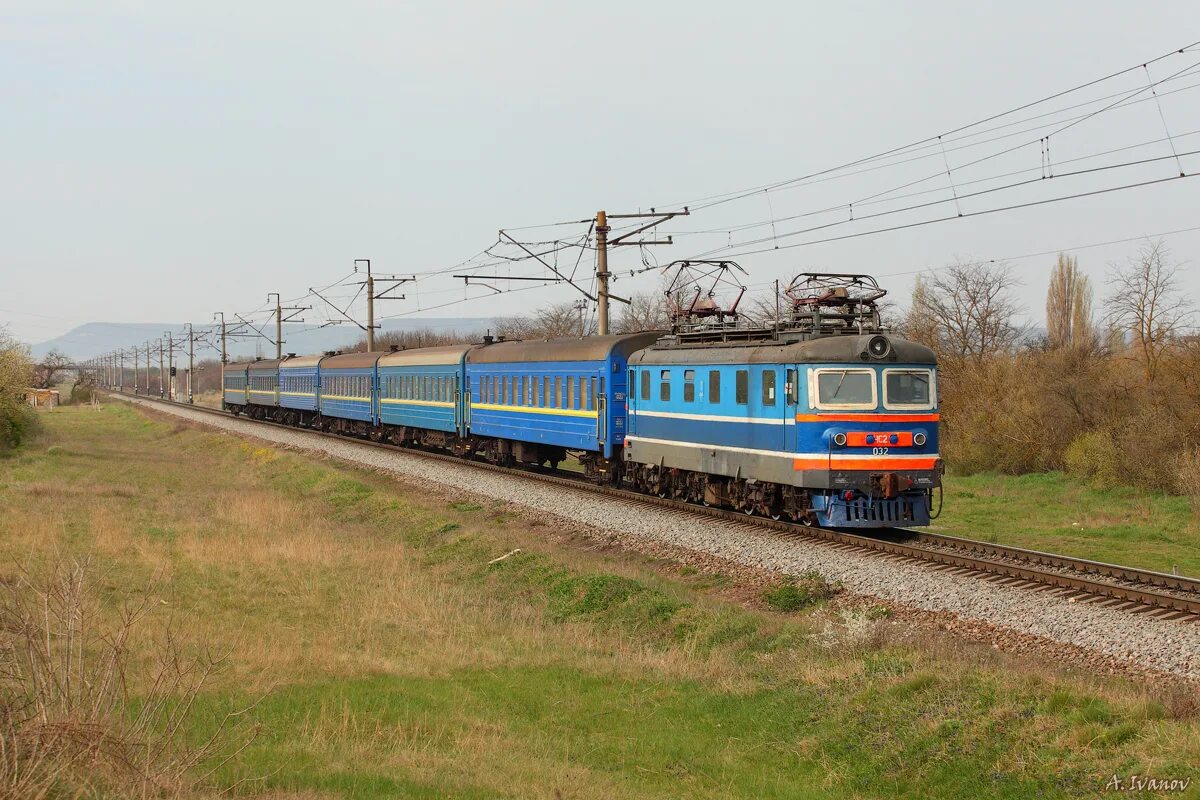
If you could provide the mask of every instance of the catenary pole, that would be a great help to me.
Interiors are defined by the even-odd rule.
[[[596,219],[596,261],[598,334],[602,336],[609,334],[609,278],[607,252],[607,236],[610,229],[607,223],[606,212],[602,210],[597,212]]]
[[[282,359],[282,349],[283,345],[282,334],[282,312],[281,297],[280,293],[269,293],[268,298],[273,294],[276,298],[276,308],[275,312],[276,324],[276,359]]]
[[[168,382],[167,393],[167,400],[174,400],[176,395],[175,388],[174,365],[173,356],[174,346],[173,335],[171,331],[167,331],[165,334],[167,338],[167,378]]]
[[[220,335],[221,349],[220,353],[221,357],[221,363],[222,367],[228,362],[227,353],[227,335],[225,317],[224,312],[216,312],[220,320],[220,327],[221,331]]]
[[[193,387],[194,351],[194,337],[192,324],[188,322],[188,343],[189,341],[188,356],[187,389],[187,399],[189,404],[194,404]]]

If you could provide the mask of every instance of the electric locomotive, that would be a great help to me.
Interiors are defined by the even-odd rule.
[[[940,486],[935,354],[929,348],[886,332],[880,322],[877,302],[885,293],[870,276],[808,273],[794,280],[786,293],[792,306],[771,328],[736,328],[723,313],[698,313],[696,304],[678,309],[676,331],[630,357],[628,423],[622,475],[626,484],[642,491],[830,527],[886,527],[929,524],[932,495]]]

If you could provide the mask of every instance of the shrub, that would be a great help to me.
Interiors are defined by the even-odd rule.
[[[1175,467],[1175,488],[1178,493],[1190,499],[1193,514],[1200,516],[1200,448],[1195,448],[1181,454],[1176,458]]]
[[[71,385],[67,404],[86,405],[92,403],[92,397],[95,391],[93,386],[89,384],[79,383],[75,383]]]
[[[32,411],[24,402],[23,393],[32,381],[32,368],[26,349],[10,337],[4,329],[0,327],[0,452],[17,446],[28,437],[35,425],[35,416]]]
[[[1097,430],[1080,434],[1067,448],[1064,459],[1069,472],[1090,482],[1099,488],[1112,486],[1118,483],[1121,475],[1120,458],[1116,443],[1110,433],[1105,430]]]
[[[822,575],[814,571],[805,573],[797,578],[790,578],[782,584],[764,592],[762,596],[765,603],[774,610],[786,613],[795,612],[832,598],[838,591],[837,587],[827,582]]]

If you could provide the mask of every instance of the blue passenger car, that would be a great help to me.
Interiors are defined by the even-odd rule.
[[[625,368],[630,354],[656,340],[657,334],[640,334],[531,341],[502,342],[471,349],[466,355],[466,375],[470,397],[466,410],[471,435],[511,441],[511,456],[520,461],[557,463],[565,450],[585,451],[582,460],[586,470],[608,471],[598,459],[611,460],[622,446],[625,432]]]
[[[463,403],[464,358],[473,345],[453,345],[399,351],[383,354],[378,361],[379,403],[377,413],[382,424],[466,436],[466,427]],[[444,437],[439,437],[439,443],[443,443]]]
[[[321,360],[320,356],[289,357],[279,365],[279,405],[284,408],[302,411],[316,411],[318,407],[317,400],[317,389],[318,365]]]
[[[222,398],[224,407],[239,411],[246,406],[248,385],[247,372],[248,363],[235,363],[223,364],[222,371],[222,381],[223,385]]]
[[[249,386],[247,394],[249,405],[272,408],[279,407],[279,370],[280,360],[272,359],[270,360],[258,360],[248,365],[248,374]]]
[[[362,432],[377,423],[375,393],[377,376],[376,369],[377,361],[383,353],[371,352],[329,356],[321,359],[318,366],[319,384],[319,409],[321,416],[335,422],[325,426],[345,430],[349,426],[336,424],[337,420],[358,422],[365,425],[353,426],[354,430]]]

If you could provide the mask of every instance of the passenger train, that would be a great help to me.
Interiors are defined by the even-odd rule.
[[[786,323],[758,329],[701,325],[670,332],[525,341],[484,341],[477,344],[287,358],[225,365],[222,406],[234,414],[409,446],[439,449],[496,463],[557,467],[572,455],[592,481],[824,527],[894,527],[927,525],[943,469],[939,456],[935,353],[927,348],[882,329],[874,302],[883,292],[856,293],[828,280],[838,277],[852,289],[875,286],[860,276],[819,276],[823,292],[799,299]]]

